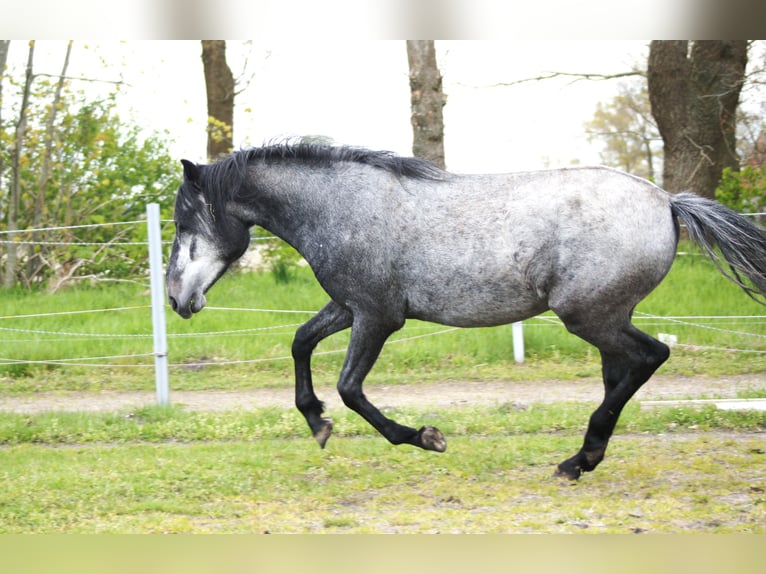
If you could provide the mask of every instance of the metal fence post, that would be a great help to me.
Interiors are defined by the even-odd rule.
[[[512,333],[514,354],[514,358],[517,363],[524,363],[524,343],[522,322],[514,322],[512,325]]]
[[[160,223],[160,214],[159,205],[155,203],[147,204],[147,220],[149,248],[152,320],[153,330],[157,403],[161,406],[169,405],[168,361],[167,352],[167,342],[165,316],[165,291],[163,273],[162,246]]]

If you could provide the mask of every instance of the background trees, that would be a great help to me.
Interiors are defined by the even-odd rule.
[[[736,151],[736,115],[747,63],[747,40],[732,41],[651,41],[647,71],[647,80],[652,112],[664,143],[663,186],[670,192],[690,191],[713,198],[724,168],[734,169],[740,167]]]
[[[652,42],[639,70],[609,75],[595,73],[543,73],[536,79],[559,78],[561,95],[517,102],[517,93],[495,89],[501,85],[472,80],[469,66],[500,71],[475,77],[494,77],[522,64],[516,45],[493,58],[488,46],[473,52],[459,43],[399,42],[390,54],[376,45],[376,68],[400,57],[393,75],[389,68],[374,89],[351,90],[341,83],[364,63],[367,52],[352,65],[336,56],[344,52],[325,50],[336,57],[322,59],[322,45],[313,47],[320,52],[306,64],[319,74],[301,76],[301,51],[290,45],[291,79],[305,82],[282,82],[276,61],[284,66],[284,51],[259,68],[273,74],[266,89],[261,81],[244,99],[237,122],[259,115],[260,119],[301,111],[329,121],[331,126],[350,122],[362,129],[343,143],[377,146],[366,141],[364,129],[375,137],[388,126],[368,121],[378,110],[395,108],[403,138],[388,148],[407,153],[411,132],[413,153],[444,164],[444,83],[452,93],[451,135],[471,144],[463,147],[454,162],[494,153],[488,170],[502,170],[498,141],[527,141],[529,127],[513,123],[513,117],[545,114],[553,105],[567,108],[568,83],[582,79],[620,78],[612,98],[604,97],[587,126],[591,142],[602,142],[601,162],[650,178],[669,189],[690,189],[710,196],[718,185],[718,197],[740,210],[760,211],[765,193],[764,152],[750,153],[763,128],[763,112],[749,107],[747,118],[737,106],[741,96],[752,98],[760,79],[752,62],[766,63],[763,44],[736,42]],[[142,218],[145,201],[158,198],[169,214],[180,171],[168,135],[152,132],[156,109],[152,118],[137,125],[124,112],[123,95],[155,85],[138,76],[133,86],[93,82],[69,75],[85,52],[81,44],[58,43],[55,62],[42,65],[46,43],[0,42],[0,71],[10,52],[13,65],[0,82],[0,231]],[[94,231],[28,232],[0,236],[0,284],[55,285],[77,276],[128,275],[141,269],[144,246],[114,249],[109,242],[143,239],[141,232],[114,228]],[[226,56],[238,68],[252,46],[203,41],[201,62],[198,41],[183,46],[183,59],[164,69],[173,80],[155,89],[163,105],[186,105],[194,111],[178,113],[185,129],[192,125],[202,144],[206,136],[210,158],[232,150],[234,97],[244,89],[232,76]],[[267,132],[252,133],[252,125],[243,129],[244,139],[301,134],[298,121],[279,133],[276,121]],[[100,55],[105,76],[132,64],[106,52]],[[179,44],[156,44],[159,60],[180,53]],[[267,89],[269,94],[301,95],[280,106],[278,97],[264,107],[262,97]],[[511,169],[524,169],[526,164],[510,151]],[[484,146],[489,132],[512,135]],[[552,143],[559,136],[554,125],[543,130]],[[179,141],[194,141],[194,134],[178,130]],[[572,160],[581,159],[582,147],[572,147]],[[328,100],[346,106],[326,110]],[[559,155],[553,163],[565,166],[567,157]],[[382,100],[379,91],[397,85]],[[404,64],[409,72],[409,103],[405,75]],[[201,160],[202,150],[186,151]],[[333,83],[321,83],[333,72]],[[269,47],[259,46],[261,53],[271,53]],[[437,65],[437,51],[446,80]],[[52,245],[59,239],[70,245]]]
[[[413,155],[429,159],[440,167],[445,168],[444,137],[444,125],[442,109],[447,102],[442,87],[442,77],[437,65],[434,41],[407,41],[406,45],[410,72],[409,76],[411,96],[411,122],[413,130]]]
[[[616,97],[608,104],[598,104],[593,120],[586,124],[592,139],[605,143],[601,157],[604,163],[651,179],[657,178],[663,187],[671,192],[690,191],[719,200],[740,211],[759,212],[766,206],[766,171],[763,154],[757,149],[765,140],[763,118],[740,111],[740,95],[746,87],[752,89],[762,82],[763,62],[746,75],[748,56],[755,44],[744,41],[655,41],[650,44],[646,73],[639,72],[629,86],[622,83]],[[661,134],[663,146],[661,155],[653,152],[657,131]],[[664,163],[660,174],[654,170],[655,158],[659,155]]]
[[[146,202],[157,201],[169,207],[178,183],[176,161],[168,155],[166,138],[121,119],[116,111],[116,91],[104,98],[90,98],[82,88],[74,89],[66,73],[72,50],[71,42],[62,56],[61,74],[53,79],[34,73],[35,44],[31,41],[27,47],[26,67],[20,76],[7,74],[1,105],[3,121],[0,125],[0,218],[5,224],[0,229],[7,231],[31,229],[26,232],[0,235],[4,263],[2,267],[3,285],[10,287],[19,283],[28,286],[49,282],[54,287],[75,276],[124,277],[137,274],[146,266],[146,247],[138,245],[112,247],[116,241],[132,242],[146,239],[143,226],[120,228],[98,228],[85,231],[68,229],[40,234],[32,229],[136,220],[143,217]]]
[[[586,123],[590,142],[599,141],[604,144],[600,155],[602,164],[618,168],[653,181],[657,179],[656,169],[662,164],[661,140],[651,113],[648,90],[644,78],[640,77],[628,82],[623,82],[618,85],[617,94],[612,101],[598,103],[592,120]]]
[[[235,80],[226,60],[226,42],[221,40],[203,40],[201,43],[207,99],[208,120],[207,125],[207,156],[210,161],[233,150],[233,126],[235,87]]]

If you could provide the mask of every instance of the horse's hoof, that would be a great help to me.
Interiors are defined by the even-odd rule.
[[[324,418],[322,419],[323,425],[314,433],[314,437],[316,441],[317,441],[321,448],[324,448],[327,442],[331,435],[333,427],[332,420]]]
[[[572,465],[567,462],[565,462],[558,465],[557,468],[553,474],[553,477],[562,478],[574,481],[578,480],[581,474],[581,469],[577,466]]]
[[[446,439],[441,431],[434,427],[430,426],[423,426],[419,432],[422,448],[439,452],[444,452],[446,449]]]

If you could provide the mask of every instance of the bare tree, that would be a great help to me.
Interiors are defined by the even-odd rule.
[[[27,119],[27,114],[32,83],[34,78],[33,70],[35,42],[29,41],[28,55],[25,73],[25,78],[18,120],[16,126],[14,140],[14,148],[12,152],[10,189],[7,219],[7,231],[14,231],[18,230],[18,225],[21,191],[21,175],[20,165],[23,145],[26,133]],[[16,276],[18,256],[17,247],[11,240],[7,247],[5,287],[13,287],[16,283]],[[8,238],[13,239],[12,234]]]
[[[436,60],[434,41],[406,41],[410,74],[411,104],[411,121],[413,129],[413,154],[430,160],[440,167],[445,168],[443,108],[447,101],[442,88],[442,79]]]
[[[664,144],[663,187],[672,192],[688,190],[713,198],[724,167],[739,168],[739,162],[736,151],[736,111],[745,76],[748,41],[651,41],[647,75],[651,108]]]
[[[655,167],[656,155],[661,155],[661,144],[660,137],[651,115],[648,92],[645,80],[638,78],[634,81],[620,83],[617,94],[610,102],[597,104],[593,119],[585,124],[590,142],[597,141],[604,143],[600,156],[603,163],[652,180],[656,180]]]
[[[67,46],[61,73],[58,79],[54,93],[52,102],[45,125],[42,165],[38,180],[32,219],[32,229],[39,227],[44,217],[46,192],[51,175],[51,162],[54,145],[56,120],[61,103],[62,93],[66,80],[73,43],[70,39]],[[29,249],[27,261],[27,277],[33,277],[36,258],[34,254],[35,245],[29,245]],[[32,241],[39,240],[38,234],[32,233]]]
[[[10,44],[10,40],[0,40],[0,131],[3,127],[2,114],[2,103],[3,79],[7,62],[7,58]],[[4,164],[4,156],[0,153],[0,190],[2,190],[2,179]]]
[[[231,152],[233,148],[233,117],[235,89],[234,78],[226,60],[226,42],[222,40],[201,40],[207,99],[208,120],[207,137],[207,151],[208,159],[212,160]]]

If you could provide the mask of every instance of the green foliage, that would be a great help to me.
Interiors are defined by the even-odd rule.
[[[19,160],[21,189],[18,229],[97,224],[143,219],[146,202],[158,202],[168,217],[178,180],[176,163],[167,152],[168,135],[149,132],[120,118],[116,112],[116,92],[102,99],[89,99],[84,92],[71,90],[67,85],[57,106],[52,131],[46,127],[53,111],[54,83],[39,78],[35,82],[27,114],[27,123]],[[133,278],[145,274],[147,246],[125,245],[114,248],[103,244],[111,242],[138,242],[146,240],[145,225],[131,227],[109,227],[39,233],[28,232],[14,235],[20,260],[17,276],[25,286],[41,285],[50,280],[56,282],[74,276]],[[0,181],[4,187],[0,191],[0,231],[5,229],[9,197],[5,188],[12,182],[11,161],[16,134],[14,101],[6,100],[2,116],[8,120],[0,127]],[[8,86],[16,87],[11,76]],[[94,243],[102,245],[78,245],[78,243]]]
[[[269,232],[264,229],[256,226],[252,231],[254,232],[254,244],[258,245],[262,256],[274,280],[279,284],[286,284],[297,278],[301,262],[305,263],[302,257],[294,248],[284,241],[275,237]]]
[[[715,192],[716,199],[736,211],[746,213],[761,213],[766,205],[766,166],[755,167],[751,166],[745,166],[739,171],[735,171],[728,167],[724,169],[721,180]]]

